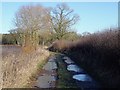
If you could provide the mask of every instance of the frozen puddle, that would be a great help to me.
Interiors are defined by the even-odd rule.
[[[75,79],[79,81],[92,81],[91,77],[85,74],[80,74],[76,75],[73,75],[73,79]]]
[[[74,63],[71,59],[67,57],[63,57],[63,58],[67,64],[73,64]]]
[[[81,87],[84,88],[96,88],[101,86],[89,76],[83,69],[76,65],[74,61],[73,61],[68,57],[64,56],[66,57],[63,57],[64,61],[67,65],[67,69],[68,71],[72,71],[71,75],[72,74],[73,75],[72,78],[75,79],[77,86],[79,86],[81,89]]]
[[[67,68],[68,71],[81,72],[83,72],[83,69],[81,69],[76,65],[68,65]]]
[[[63,57],[63,59],[68,60],[72,60],[68,57]]]
[[[75,63],[71,60],[69,59],[64,61],[68,64],[72,64]]]

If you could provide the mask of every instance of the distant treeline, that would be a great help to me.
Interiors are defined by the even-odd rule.
[[[2,44],[6,45],[5,44],[9,45],[13,44],[11,45],[22,45],[22,41],[21,41],[19,36],[16,34],[12,34],[14,33],[10,34],[1,34],[2,38],[1,39],[1,44]],[[55,35],[51,36],[46,36],[45,34],[46,38],[43,38],[43,37],[39,35],[38,38],[39,36],[39,45],[50,45],[55,39],[53,36]],[[79,35],[75,32],[69,32],[69,33],[65,35],[62,39],[73,41],[80,38],[82,36],[80,35]],[[21,36],[21,38],[22,38],[22,37]],[[29,40],[28,41],[29,43]]]
[[[119,87],[120,85],[120,30],[116,29],[112,29],[114,30],[109,30],[102,32],[97,33],[85,36],[86,37],[81,38],[78,40],[73,42],[59,41],[54,42],[49,48],[50,51],[57,51],[63,53],[67,55],[73,60],[84,69],[96,80],[104,87]]]
[[[1,44],[13,44],[13,45],[17,44],[17,40],[10,34],[2,34],[2,40]]]

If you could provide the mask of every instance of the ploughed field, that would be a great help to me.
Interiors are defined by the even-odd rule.
[[[8,45],[1,45],[2,51],[2,58],[4,59],[7,55],[20,53],[22,50],[20,46]]]

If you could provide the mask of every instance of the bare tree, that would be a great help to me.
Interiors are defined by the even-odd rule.
[[[63,3],[64,4],[61,4],[57,5],[53,10],[52,8],[51,17],[51,21],[56,37],[56,39],[60,39],[67,33],[69,32],[67,32],[71,27],[72,25],[77,24],[75,23],[79,20],[79,16],[78,15],[73,13],[74,11],[67,6],[67,5]]]
[[[50,26],[50,10],[47,8],[45,8],[39,5],[27,5],[29,6],[24,6],[19,9],[15,16],[15,20],[14,21],[17,28],[19,28],[18,32],[21,32],[22,34],[23,47],[24,46],[32,45],[33,46],[37,46],[39,43],[39,39],[38,37],[40,32],[42,31],[49,30]]]

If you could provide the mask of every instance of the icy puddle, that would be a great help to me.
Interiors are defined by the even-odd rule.
[[[75,79],[79,81],[92,81],[91,77],[85,74],[80,74],[76,75],[73,75],[73,79]]]
[[[63,57],[64,62],[67,64],[67,70],[73,73],[70,74],[74,75],[71,77],[76,80],[77,87],[78,85],[81,89],[82,86],[83,90],[85,88],[97,88],[101,86],[96,82],[96,81],[91,78],[93,77],[91,77],[80,67],[76,65],[74,61],[73,61],[68,57]]]
[[[74,63],[71,59],[67,57],[63,57],[63,58],[67,64],[73,64]]]
[[[83,72],[83,69],[81,69],[76,65],[67,65],[67,70],[70,71],[79,72]]]
[[[70,59],[70,58],[65,56],[65,57],[62,58],[66,60]]]
[[[65,62],[65,63],[69,64],[73,64],[74,62],[68,57],[63,57],[63,58]]]
[[[74,63],[71,59],[67,59],[66,61],[65,59],[65,63],[69,64],[73,64]]]

